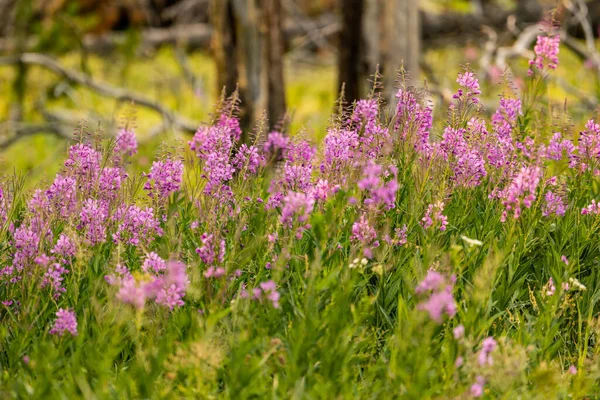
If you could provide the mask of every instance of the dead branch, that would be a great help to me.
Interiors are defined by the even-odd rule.
[[[589,15],[587,5],[583,0],[576,0],[577,6],[570,0],[565,0],[564,3],[569,10],[577,20],[583,31],[587,49],[588,60],[591,61],[598,74],[600,74],[600,55],[596,49],[594,35],[592,26],[589,20]]]
[[[64,67],[54,59],[46,55],[35,53],[24,53],[19,55],[0,57],[0,65],[13,65],[17,63],[21,63],[40,66],[49,70],[69,81],[86,87],[104,96],[114,98],[120,101],[124,101],[131,102],[137,105],[151,109],[162,115],[165,120],[174,127],[187,132],[196,132],[197,125],[178,115],[158,102],[137,93],[99,81],[93,80],[90,76]]]
[[[59,122],[30,123],[13,121],[7,121],[0,124],[0,132],[2,132],[0,144],[0,150],[4,150],[23,138],[37,134],[42,133],[48,134],[49,133],[62,138],[71,139],[73,138],[72,131],[69,130],[67,126]]]

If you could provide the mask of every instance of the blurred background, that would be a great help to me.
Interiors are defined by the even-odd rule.
[[[493,112],[501,92],[522,83],[537,35],[542,31],[542,21],[552,19],[561,26],[560,66],[549,83],[551,98],[559,102],[568,101],[574,125],[596,113],[599,96],[600,57],[596,45],[600,23],[600,0],[177,0],[0,0],[0,171],[6,174],[15,170],[30,174],[30,183],[53,175],[60,167],[65,148],[81,130],[111,138],[123,124],[134,124],[141,149],[134,163],[143,168],[148,165],[161,143],[183,144],[201,123],[207,123],[221,95],[228,96],[238,89],[242,124],[248,129],[280,129],[292,134],[306,134],[318,140],[326,133],[328,121],[342,90],[347,103],[376,91],[393,103],[394,89],[402,64],[414,85],[425,86],[431,94],[438,117],[444,118],[444,104],[451,100],[457,74],[467,63],[481,78],[485,112]]]

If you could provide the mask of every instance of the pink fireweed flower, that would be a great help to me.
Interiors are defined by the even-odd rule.
[[[391,137],[387,127],[379,123],[378,115],[379,113],[379,105],[376,99],[358,101],[351,119],[351,125],[359,133],[359,142],[358,153],[362,154],[364,157],[373,159],[379,157],[385,148],[391,144]]]
[[[475,398],[481,397],[483,394],[483,388],[485,384],[485,379],[481,376],[477,376],[476,378],[476,382],[471,386],[470,391],[470,395]]]
[[[63,260],[69,259],[75,256],[76,252],[76,248],[74,242],[70,237],[63,233],[61,233],[54,247],[52,248],[51,253]]]
[[[556,69],[559,61],[558,58],[560,42],[560,38],[559,34],[554,36],[538,36],[536,44],[534,48],[535,58],[529,61],[530,68],[528,74],[532,74],[534,68],[540,71],[546,66],[550,69]]]
[[[553,193],[552,191],[548,191],[545,196],[545,204],[541,214],[544,216],[549,216],[553,215],[559,217],[564,216],[566,211],[566,205],[562,197]]]
[[[117,198],[120,190],[127,176],[126,172],[121,168],[115,167],[113,168],[106,168],[102,169],[99,179],[99,197],[103,199],[109,200],[113,200]]]
[[[148,180],[143,188],[148,191],[150,198],[157,194],[159,198],[166,198],[179,189],[181,185],[184,167],[182,161],[180,160],[165,159],[165,160],[153,162],[150,172],[146,176]]]
[[[277,131],[273,131],[268,134],[266,142],[264,143],[263,150],[264,153],[270,156],[279,152],[286,150],[289,144],[289,138]]]
[[[147,207],[142,209],[134,205],[128,206],[121,206],[112,218],[119,223],[116,230],[112,237],[114,242],[128,244],[136,246],[141,245],[146,246],[152,242],[156,236],[162,236],[163,231],[158,220],[154,217],[153,209]]]
[[[210,266],[204,273],[204,277],[207,278],[220,278],[224,276],[225,276],[226,272],[224,268],[222,267],[216,267]]]
[[[447,227],[448,221],[447,216],[443,215],[444,207],[444,202],[440,201],[434,204],[429,204],[425,214],[421,221],[421,224],[425,230],[434,225],[434,222],[439,222],[440,225],[439,230],[441,231],[445,231]]]
[[[125,155],[132,156],[137,153],[138,144],[136,138],[135,133],[133,129],[124,129],[119,130],[116,138],[114,151],[119,155]]]
[[[506,190],[503,202],[505,209],[501,217],[501,221],[505,222],[509,212],[514,212],[513,216],[516,220],[521,216],[522,206],[530,208],[535,200],[537,187],[541,178],[542,173],[540,167],[534,166],[536,167],[522,167],[519,173],[515,176],[507,190]]]
[[[479,150],[471,147],[466,138],[467,132],[465,129],[454,129],[448,126],[444,131],[442,139],[438,146],[443,156],[450,163],[449,168],[454,174],[453,179],[459,186],[468,187],[473,187],[478,186],[487,174],[485,167],[485,161]]]
[[[185,296],[186,290],[189,284],[189,281],[186,270],[186,265],[178,261],[169,261],[167,264],[167,268],[163,277],[161,280],[161,287],[158,291],[156,297],[156,303],[167,307],[171,310],[184,305],[183,297]]]
[[[157,292],[160,287],[160,280],[154,277],[150,277],[145,281],[138,282],[133,276],[129,275],[121,278],[119,284],[119,289],[117,294],[117,298],[124,303],[130,304],[139,309],[143,309],[147,300],[155,297]]]
[[[478,354],[478,363],[482,366],[489,365],[493,365],[493,360],[490,354],[496,349],[497,343],[493,337],[489,337],[484,339],[482,343],[481,348]]]
[[[107,281],[112,284],[119,284],[119,290],[116,297],[123,302],[131,304],[139,309],[144,309],[147,300],[155,300],[156,304],[165,306],[172,310],[185,304],[183,298],[185,295],[189,280],[187,276],[185,264],[178,261],[169,261],[162,275],[147,275],[137,281],[125,268],[125,271],[117,271],[118,276],[111,276],[107,277]]]
[[[71,311],[60,308],[56,314],[56,319],[53,326],[50,331],[51,334],[55,334],[59,336],[63,336],[67,331],[73,336],[77,336],[77,322],[75,312]]]
[[[283,206],[281,211],[280,222],[291,229],[295,221],[296,221],[303,225],[308,221],[310,215],[313,210],[315,200],[314,197],[304,193],[292,192],[283,199]]]
[[[231,152],[233,148],[234,136],[237,132],[237,128],[229,126],[234,124],[224,123],[208,127],[200,127],[189,144],[192,151],[204,162],[203,169],[203,177],[207,180],[207,184],[205,188],[205,193],[213,193],[219,191],[222,186],[228,181],[232,179],[235,170],[230,161]]]
[[[165,260],[161,258],[157,253],[151,252],[146,257],[142,265],[142,270],[145,272],[150,272],[159,273],[167,269],[167,264]]]
[[[406,224],[405,224],[400,228],[395,228],[394,233],[395,231],[395,234],[393,238],[389,235],[385,235],[383,239],[388,245],[393,246],[402,246],[407,243],[407,238],[408,228]]]
[[[50,286],[52,290],[54,298],[58,298],[62,293],[66,292],[66,288],[62,286],[64,279],[63,275],[67,274],[70,271],[64,267],[59,263],[53,262],[48,265],[42,283],[42,287]]]
[[[40,189],[36,189],[27,204],[28,211],[36,215],[41,215],[49,211],[50,207],[50,204],[45,192]]]
[[[361,120],[370,121],[374,121],[377,117],[379,113],[379,105],[376,99],[362,99],[357,101],[352,117],[352,122],[360,122]]]
[[[371,161],[364,169],[362,179],[358,181],[358,188],[369,193],[369,197],[365,200],[365,204],[376,207],[383,204],[387,210],[395,208],[396,194],[398,189],[397,176],[397,169],[392,164],[385,173],[382,166]],[[384,182],[385,175],[392,175],[388,182]]]
[[[12,265],[20,272],[24,268],[32,263],[37,253],[40,240],[40,235],[31,226],[23,225],[15,230],[13,237],[13,244],[15,251],[13,257],[13,261]]]
[[[457,326],[453,329],[453,333],[454,339],[458,340],[464,336],[465,329],[463,325],[462,324]]]
[[[280,295],[276,289],[276,285],[274,281],[270,280],[265,282],[261,282],[257,288],[253,289],[253,298],[256,300],[265,300],[270,301],[274,308],[279,308],[280,306],[279,302],[280,298]]]
[[[260,154],[255,146],[247,146],[246,144],[242,144],[239,149],[232,161],[232,164],[236,170],[244,172],[244,178],[257,173],[260,167],[265,165],[265,159],[264,155]]]
[[[126,266],[119,264],[117,264],[114,271],[114,274],[109,274],[104,277],[105,281],[110,285],[120,285],[124,279],[129,279],[133,277],[130,272]]]
[[[559,160],[563,157],[563,153],[565,153],[570,161],[573,157],[573,155],[576,148],[570,140],[566,139],[562,139],[562,135],[559,131],[552,136],[552,137],[548,145],[545,149],[545,158],[552,160]]]
[[[106,240],[106,221],[108,217],[108,206],[103,202],[96,199],[86,199],[83,203],[80,213],[80,221],[77,227],[78,230],[82,231],[86,242],[92,245],[105,242]]]
[[[496,111],[492,117],[493,137],[488,144],[486,157],[488,162],[491,166],[499,169],[503,169],[508,166],[513,162],[515,146],[512,136],[512,132],[516,127],[518,118],[522,113],[520,99],[502,97],[500,100],[500,106]]]
[[[71,177],[64,177],[60,175],[56,175],[56,177],[49,189],[44,192],[48,200],[49,204],[48,204],[51,209],[57,212],[58,216],[62,218],[68,218],[76,209],[76,204],[77,200],[76,191],[77,183],[75,179]]]
[[[359,146],[359,138],[358,134],[355,130],[347,129],[329,129],[323,143],[324,145],[324,159],[321,165],[321,169],[322,173],[331,172],[331,179],[339,179],[339,183],[345,178],[339,174],[340,170],[344,167],[349,166],[351,162],[356,156],[356,152]]]
[[[587,206],[582,208],[581,213],[582,215],[595,214],[600,214],[600,203],[597,203],[594,199],[590,202],[592,203]]]
[[[438,323],[442,323],[444,314],[451,318],[455,315],[457,311],[455,302],[452,293],[452,287],[446,287],[443,291],[432,293],[428,299],[418,305],[418,308],[428,312],[431,319]]]
[[[372,249],[379,246],[379,242],[377,239],[377,233],[375,229],[371,226],[365,214],[362,214],[358,221],[354,222],[352,229],[352,234],[350,240],[357,243],[360,243],[363,249],[363,255],[368,258],[372,258]]]
[[[597,166],[600,161],[600,124],[598,124],[591,118],[586,124],[586,129],[580,133],[577,149],[577,154],[571,153],[569,166],[583,172],[590,170],[596,174],[598,170]]]
[[[102,157],[100,153],[88,145],[80,143],[70,147],[68,153],[69,158],[65,161],[64,165],[69,176],[73,176],[77,179],[78,189],[82,190],[89,191],[95,182],[100,172],[100,164]]]
[[[400,88],[396,95],[398,101],[396,111],[396,120],[394,130],[398,132],[400,139],[407,140],[412,143],[415,149],[420,153],[428,156],[431,150],[431,146],[429,142],[430,130],[432,126],[433,116],[431,104],[423,104],[417,99],[417,95],[413,91]]]
[[[429,270],[427,275],[423,281],[416,287],[415,294],[429,294],[429,297],[418,304],[417,309],[427,311],[432,320],[439,324],[443,323],[443,318],[444,314],[451,318],[457,313],[457,307],[452,292],[454,284],[454,278],[449,279],[435,271]]]
[[[561,256],[561,261],[566,265],[568,266],[569,265],[569,261],[567,257],[564,255]]]
[[[553,280],[552,277],[550,277],[547,283],[544,287],[542,291],[546,296],[552,296],[555,294],[556,288]]]
[[[319,179],[315,185],[310,189],[309,194],[317,201],[324,201],[333,193],[339,190],[339,185],[334,186],[330,185],[328,181],[323,179]]]
[[[284,163],[283,167],[272,182],[269,188],[271,195],[265,206],[266,209],[273,209],[281,206],[286,195],[292,192],[310,193],[313,188],[312,180],[313,164],[312,160],[315,154],[316,150],[310,143],[305,140],[297,140],[299,141],[289,142],[284,154]]]
[[[446,282],[446,278],[440,273],[431,269],[429,269],[424,279],[416,286],[415,291],[416,294],[421,294],[433,291],[445,286]]]
[[[214,235],[206,233],[202,234],[200,239],[203,245],[195,250],[198,255],[203,263],[210,265],[214,263],[216,259],[217,255],[215,250],[215,246]]]
[[[239,141],[241,137],[242,132],[239,119],[235,115],[221,114],[217,123],[217,126],[225,129],[229,131],[231,136],[234,141]]]
[[[571,365],[568,370],[568,373],[572,375],[576,375],[578,371],[577,372],[577,368],[573,365]]]
[[[459,99],[465,96],[465,98],[469,99],[475,104],[479,103],[478,95],[481,94],[480,88],[478,80],[476,76],[472,71],[466,70],[465,72],[459,73],[456,82],[459,84],[460,88],[454,96],[455,99]]]
[[[186,303],[182,299],[186,293],[182,289],[171,283],[171,285],[164,287],[158,291],[156,298],[156,303],[161,304],[167,307],[171,310],[182,306]]]

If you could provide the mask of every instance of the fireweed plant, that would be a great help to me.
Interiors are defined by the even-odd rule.
[[[335,114],[321,146],[280,131],[256,132],[243,144],[235,98],[220,105],[212,124],[200,127],[185,147],[163,151],[144,173],[133,172],[129,162],[138,149],[133,128],[122,129],[110,145],[84,135],[70,147],[61,173],[31,194],[22,192],[23,179],[6,179],[0,191],[0,301],[0,390],[3,398],[494,398],[578,398],[599,396],[600,360],[598,356],[600,277],[598,273],[600,220],[600,125],[593,117],[578,135],[566,124],[553,123],[553,110],[544,99],[546,77],[558,66],[559,36],[539,36],[523,96],[509,88],[489,115],[481,106],[479,80],[468,67],[458,76],[456,93],[446,116],[434,125],[433,107],[425,93],[400,82],[394,107],[387,106],[374,94]]]

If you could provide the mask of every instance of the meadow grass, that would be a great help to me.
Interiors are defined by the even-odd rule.
[[[0,394],[7,398],[596,398],[600,392],[598,346],[599,254],[600,207],[595,204],[599,192],[600,126],[591,121],[577,133],[560,103],[553,103],[546,76],[558,72],[547,67],[550,55],[540,52],[545,65],[523,79],[523,92],[513,92],[503,85],[503,99],[491,118],[481,109],[478,81],[469,69],[460,69],[455,98],[446,116],[434,121],[428,95],[402,82],[398,89],[398,105],[389,112],[376,95],[335,112],[317,147],[304,137],[259,131],[254,143],[240,144],[234,98],[220,104],[210,124],[200,129],[188,144],[177,140],[160,148],[153,162],[140,163],[134,130],[125,125],[114,140],[105,141],[82,129],[77,144],[70,146],[57,176],[33,193],[19,174],[4,181],[0,199],[1,242]],[[336,110],[328,91],[291,92]],[[140,113],[135,131],[143,131],[145,122]]]

